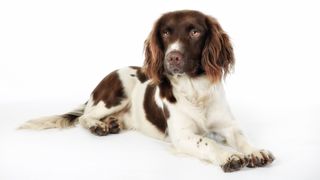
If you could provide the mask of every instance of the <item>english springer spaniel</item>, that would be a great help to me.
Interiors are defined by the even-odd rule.
[[[142,67],[133,66],[113,71],[102,80],[92,93],[88,101],[73,111],[62,115],[46,117],[29,121],[22,125],[20,129],[37,129],[60,128],[73,126],[79,122],[82,126],[98,136],[102,136],[119,133],[124,130],[137,130],[149,136],[171,142],[177,151],[220,165],[225,172],[231,172],[239,170],[244,167],[263,167],[272,162],[275,158],[269,151],[256,148],[249,143],[235,122],[225,97],[222,81],[232,68],[234,64],[234,58],[233,49],[228,36],[223,30],[216,19],[197,11],[185,10],[166,13],[157,20],[149,36],[145,42],[145,60]],[[214,132],[224,139],[225,145],[232,147],[234,151],[224,150],[214,138],[207,135]]]

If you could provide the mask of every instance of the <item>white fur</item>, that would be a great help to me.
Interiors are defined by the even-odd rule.
[[[181,42],[178,40],[169,45],[165,53],[165,55],[166,55],[171,52],[174,51],[178,51],[182,53],[183,53],[184,49],[183,51],[183,46]]]
[[[61,128],[68,127],[68,121],[64,118],[60,116],[49,116],[45,117],[41,117],[37,119],[30,120],[19,127],[18,129],[30,129],[39,130],[55,128]]]
[[[79,117],[79,121],[82,126],[86,128],[90,128],[98,125],[103,127],[104,123],[99,119],[116,114],[121,114],[120,120],[124,125],[126,129],[132,129],[137,130],[149,136],[163,140],[168,139],[179,152],[184,153],[221,165],[227,162],[228,158],[235,154],[239,156],[253,154],[257,156],[261,155],[257,149],[250,145],[235,122],[225,97],[224,89],[222,84],[212,84],[205,75],[197,78],[190,78],[184,75],[168,77],[173,87],[173,94],[177,101],[176,103],[172,103],[160,97],[159,87],[157,87],[155,95],[155,102],[161,109],[166,105],[170,114],[167,124],[168,124],[167,133],[160,132],[151,122],[146,119],[146,114],[143,105],[146,88],[150,81],[142,83],[135,77],[131,75],[137,71],[133,68],[124,68],[117,71],[128,99],[121,101],[120,105],[107,108],[102,100],[94,105],[93,97],[90,98],[84,110],[84,114]],[[44,119],[25,124],[22,128],[32,128],[39,129],[59,127],[56,123],[60,121],[58,117],[50,117]],[[216,132],[224,138],[228,144],[239,152],[232,152],[224,150],[212,139],[206,137],[206,134]],[[181,45],[178,41],[169,46],[168,51],[177,50],[181,50]],[[74,110],[75,113],[80,111]]]
[[[19,127],[17,128],[20,129],[29,129],[40,130],[54,128],[66,128],[72,126],[73,126],[78,122],[76,121],[72,122],[74,123],[70,123],[70,121],[62,116],[56,115],[54,116],[50,116],[42,117],[35,119],[30,120],[25,123]],[[75,110],[70,111],[70,114],[77,115],[81,115],[85,107],[85,105],[81,105],[74,109]]]
[[[246,140],[237,126],[225,98],[223,86],[222,84],[217,84],[213,85],[205,76],[193,79],[191,79],[186,76],[182,76],[178,77],[174,77],[170,79],[174,88],[174,94],[177,99],[177,104],[172,104],[166,101],[165,102],[169,109],[170,115],[170,119],[167,121],[170,138],[175,147],[180,151],[217,164],[224,164],[226,161],[233,153],[221,149],[219,145],[213,140],[206,137],[204,135],[212,132],[216,132],[226,138],[227,143],[233,147],[241,153],[250,154],[256,150]],[[202,139],[200,144],[195,143],[201,139]]]

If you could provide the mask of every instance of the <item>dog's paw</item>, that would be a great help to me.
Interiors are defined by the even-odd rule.
[[[248,167],[252,168],[257,167],[262,167],[268,165],[266,164],[271,164],[273,162],[275,158],[272,154],[272,153],[266,150],[257,150],[259,151],[255,151],[248,155],[247,155],[249,159],[249,162],[247,166]]]
[[[106,118],[102,121],[106,123],[108,131],[111,134],[116,134],[120,132],[122,128],[122,126],[118,119],[112,116]]]
[[[224,172],[232,172],[237,171],[244,167],[248,165],[249,161],[249,160],[245,155],[239,154],[232,154],[232,155],[228,157],[226,161],[221,167],[222,168]]]
[[[99,136],[104,136],[109,134],[108,131],[107,127],[105,123],[100,123],[94,126],[92,126],[89,128],[91,132],[92,133]]]
[[[120,132],[121,128],[121,126],[118,120],[114,117],[108,117],[98,123],[96,125],[89,128],[92,133],[99,136],[104,136],[110,134],[116,134]]]

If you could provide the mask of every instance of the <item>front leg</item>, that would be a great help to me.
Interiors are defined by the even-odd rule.
[[[232,147],[240,152],[245,154],[250,158],[249,162],[248,167],[260,167],[269,164],[274,160],[274,156],[268,151],[264,150],[260,150],[256,148],[249,143],[236,123],[232,114],[230,110],[229,106],[225,97],[224,90],[222,86],[218,86],[213,94],[214,101],[212,101],[209,107],[207,118],[208,118],[207,127],[213,132],[215,132],[225,137],[226,143]]]
[[[196,134],[197,130],[197,127],[191,119],[185,115],[181,113],[170,110],[170,117],[167,122],[168,122],[168,126],[169,136],[174,146],[179,152],[191,155],[200,159],[209,161],[216,164],[220,165],[224,172],[231,172],[239,170],[244,167],[248,164],[248,160],[243,154],[239,153],[231,152],[223,150],[214,140],[201,136]]]

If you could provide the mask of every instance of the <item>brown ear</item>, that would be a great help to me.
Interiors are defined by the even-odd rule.
[[[153,29],[150,33],[146,41],[145,42],[145,59],[143,67],[143,70],[146,74],[152,81],[155,84],[159,84],[162,78],[163,78],[163,74],[164,70],[163,63],[164,54],[161,46],[160,37],[158,28],[160,23],[159,24],[159,19],[154,25]]]
[[[235,61],[234,58],[233,49],[228,36],[223,30],[217,20],[211,17],[206,17],[206,24],[208,28],[208,32],[206,41],[202,53],[202,57],[201,62],[205,72],[212,82],[214,83],[218,82],[230,72],[233,67]]]

